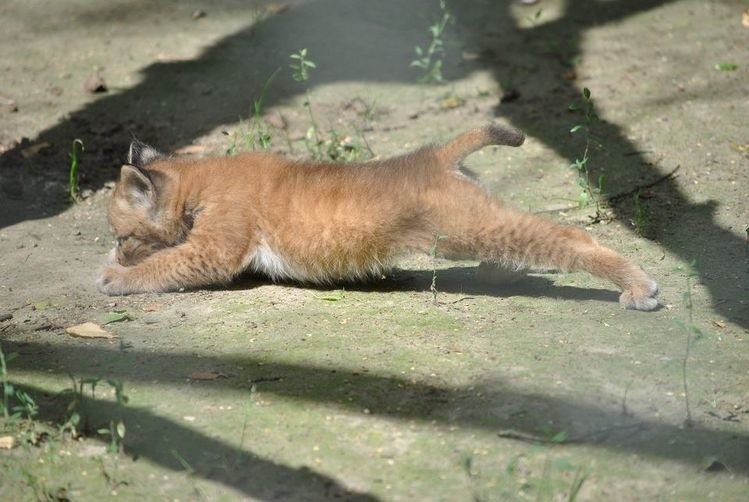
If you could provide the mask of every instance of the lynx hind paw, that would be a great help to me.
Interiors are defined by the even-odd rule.
[[[632,287],[621,294],[620,298],[620,302],[626,309],[646,311],[654,310],[658,306],[658,302],[655,297],[658,292],[658,286],[656,282],[651,279],[647,279],[646,283]]]

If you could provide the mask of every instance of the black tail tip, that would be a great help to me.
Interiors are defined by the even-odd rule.
[[[522,131],[515,129],[507,128],[492,124],[490,127],[492,134],[495,138],[495,143],[514,147],[521,146],[525,140],[525,136]]]
[[[519,130],[515,129],[506,129],[505,131],[506,133],[507,145],[516,147],[522,145],[525,140],[525,136],[523,132]]]

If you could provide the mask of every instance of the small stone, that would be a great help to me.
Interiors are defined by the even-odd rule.
[[[103,93],[108,91],[108,87],[103,78],[98,75],[91,75],[84,83],[84,90],[90,93]]]
[[[0,97],[0,106],[4,110],[8,112],[13,113],[18,112],[18,106],[15,100],[8,98]]]
[[[725,464],[716,459],[713,459],[705,468],[706,473],[707,472],[722,472],[727,470],[727,468]]]

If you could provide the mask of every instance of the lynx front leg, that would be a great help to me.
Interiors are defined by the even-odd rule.
[[[97,282],[98,289],[105,294],[114,295],[123,295],[142,292],[157,292],[174,291],[183,288],[192,288],[214,284],[224,284],[230,282],[235,275],[241,272],[244,246],[234,247],[232,252],[227,252],[224,246],[213,246],[208,242],[197,242],[193,238],[178,246],[158,251],[134,266],[126,267],[116,264],[111,264],[104,267]]]

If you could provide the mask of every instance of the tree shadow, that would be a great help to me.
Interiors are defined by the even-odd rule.
[[[714,456],[734,474],[749,476],[749,435],[725,430],[716,430],[700,424],[688,427],[642,418],[614,406],[607,407],[590,402],[518,390],[502,380],[488,379],[457,387],[430,384],[400,377],[331,367],[273,362],[242,355],[205,356],[200,358],[187,354],[129,350],[121,351],[73,343],[63,345],[5,341],[4,351],[22,354],[13,361],[13,371],[30,373],[76,371],[78,377],[101,376],[84,369],[87,361],[99,361],[99,370],[112,379],[147,382],[182,382],[185,375],[210,367],[226,374],[229,378],[178,384],[217,389],[245,390],[249,399],[253,386],[259,394],[280,396],[298,401],[332,406],[372,416],[489,431],[503,438],[532,443],[553,443],[554,434],[564,431],[568,437],[559,444],[588,446],[684,463],[698,470],[707,456]],[[128,431],[140,427],[137,438],[128,438],[126,445],[129,451],[172,469],[181,470],[182,466],[170,452],[170,446],[180,445],[180,453],[200,475],[256,495],[266,489],[255,485],[262,475],[245,478],[244,469],[215,471],[216,459],[244,458],[246,468],[268,476],[271,486],[289,476],[286,488],[298,489],[310,482],[322,489],[335,481],[303,469],[289,469],[211,439],[144,410],[125,408]],[[45,419],[56,420],[64,406],[57,402],[47,406]],[[106,413],[112,413],[110,404],[102,404]]]
[[[132,133],[168,149],[182,146],[220,126],[248,115],[251,101],[274,70],[287,64],[288,55],[306,46],[318,62],[314,85],[345,81],[386,82],[413,81],[408,68],[414,45],[423,44],[426,23],[435,6],[426,0],[411,1],[407,10],[401,2],[367,2],[363,0],[315,0],[294,5],[287,12],[272,15],[212,45],[196,60],[154,63],[144,70],[142,84],[90,103],[64,121],[40,133],[34,142],[47,142],[54,146],[40,161],[45,167],[44,176],[29,175],[27,161],[21,156],[25,143],[0,155],[0,227],[31,219],[46,217],[64,210],[69,205],[59,187],[48,191],[48,180],[64,184],[67,173],[67,146],[73,137],[85,137],[88,161],[101,164],[95,169],[88,169],[88,184],[95,188],[114,178]],[[582,37],[591,27],[617,22],[675,0],[633,0],[625,2],[600,2],[592,0],[569,0],[561,18],[521,31],[508,13],[511,2],[453,2],[450,6],[458,22],[456,29],[464,44],[483,48],[486,56],[477,62],[458,66],[452,76],[461,77],[476,69],[489,68],[499,82],[511,82],[522,91],[520,100],[497,108],[495,112],[571,161],[580,153],[580,145],[569,139],[566,105],[579,98],[580,88],[563,77],[565,61],[582,52]],[[674,179],[666,179],[656,187],[657,194],[651,214],[654,240],[686,262],[694,260],[702,282],[708,287],[716,311],[725,319],[749,328],[749,309],[737,300],[747,294],[746,273],[736,277],[736,264],[747,261],[746,243],[716,222],[712,204],[694,204]],[[658,178],[662,173],[637,151],[617,124],[600,122],[597,133],[606,145],[607,165],[593,164],[592,176],[605,175],[610,189],[627,188]],[[281,79],[271,87],[266,104],[281,103],[304,92],[302,85]],[[614,205],[614,215],[627,225],[633,218],[633,204],[625,201]],[[324,31],[314,20],[325,20]]]
[[[189,465],[188,475],[219,483],[259,500],[318,501],[335,499],[358,501],[375,501],[379,498],[347,488],[334,479],[306,467],[293,468],[264,458],[240,447],[236,447],[141,408],[126,406],[103,400],[94,400],[84,394],[77,409],[86,411],[85,419],[91,424],[91,431],[83,431],[85,436],[99,439],[106,444],[110,439],[95,435],[96,428],[105,427],[113,420],[122,420],[128,431],[125,446],[125,453],[135,459],[144,458],[164,468],[183,473]],[[40,408],[36,419],[53,424],[62,424],[69,418],[63,414],[70,401],[60,394],[52,394],[45,389],[14,383],[15,388],[20,389],[35,397]]]

